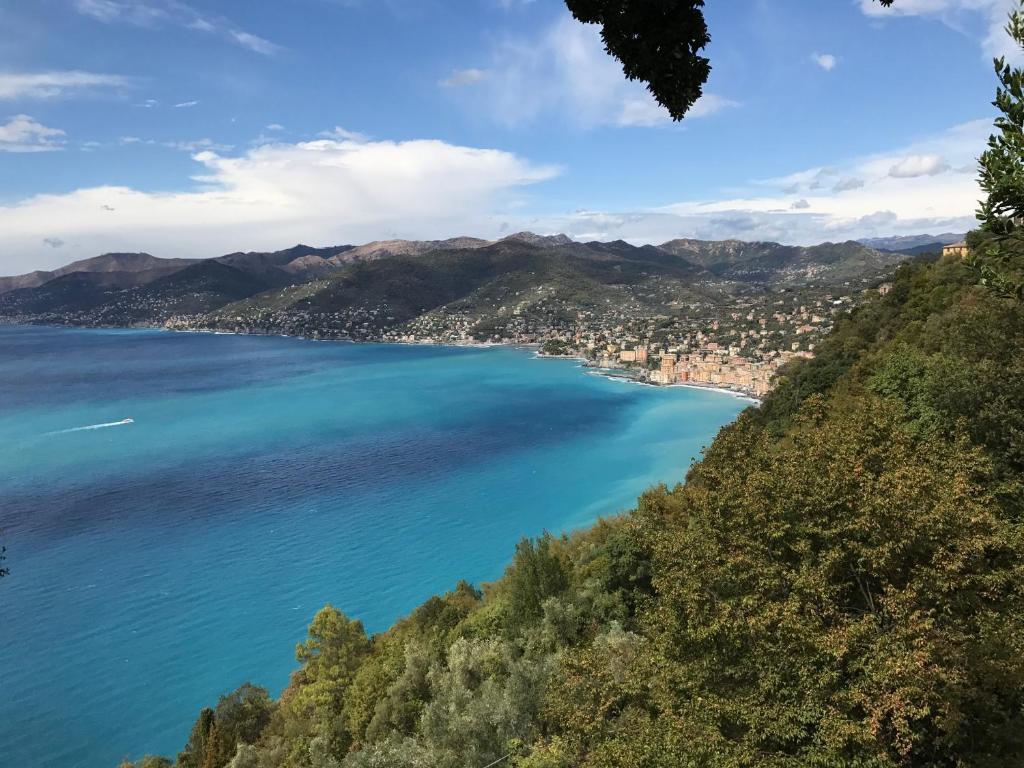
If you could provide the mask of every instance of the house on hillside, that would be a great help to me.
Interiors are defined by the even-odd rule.
[[[955,256],[959,258],[965,258],[969,253],[969,248],[966,242],[959,242],[943,246],[943,256]]]

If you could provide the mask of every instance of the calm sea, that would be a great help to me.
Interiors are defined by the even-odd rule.
[[[676,483],[705,444],[746,405],[731,396],[687,389],[653,389],[588,374],[571,361],[536,360],[528,351],[319,343],[292,339],[153,332],[0,327],[0,519],[11,575],[0,581],[0,763],[13,768],[114,768],[122,757],[177,752],[200,708],[247,680],[279,693],[295,665],[293,651],[315,611],[328,601],[377,631],[461,578],[477,582],[499,577],[519,537],[575,528],[630,507],[638,493],[656,482]]]

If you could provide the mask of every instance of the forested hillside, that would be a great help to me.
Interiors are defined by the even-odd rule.
[[[427,766],[481,768],[496,760],[522,768],[566,766],[1013,765],[1024,759],[1024,319],[1020,305],[974,285],[975,275],[957,260],[902,266],[888,295],[880,296],[838,326],[813,360],[795,364],[766,403],[723,430],[682,486],[649,490],[630,514],[568,537],[521,542],[503,579],[480,589],[461,582],[451,593],[430,600],[387,632],[372,638],[333,606],[321,610],[297,652],[298,669],[279,701],[248,685],[202,713],[175,764],[184,768]]]

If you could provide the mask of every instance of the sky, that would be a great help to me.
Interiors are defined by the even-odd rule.
[[[1001,30],[1013,0],[899,0],[888,10],[871,0],[707,0],[712,72],[703,97],[678,124],[603,51],[597,27],[575,22],[558,0],[0,0],[0,275],[47,269],[105,252],[142,251],[165,257],[210,257],[234,251],[472,235],[491,239],[521,230],[654,244],[677,238],[765,240],[804,244],[877,236],[967,231],[979,196],[976,161],[992,128],[995,54],[1017,55]]]

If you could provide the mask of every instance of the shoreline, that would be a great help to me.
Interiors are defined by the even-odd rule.
[[[604,369],[590,365],[588,359],[577,355],[545,355],[540,352],[541,344],[533,342],[461,342],[417,341],[413,342],[332,338],[315,338],[300,335],[265,333],[251,333],[203,328],[192,329],[182,328],[170,328],[165,325],[142,324],[129,326],[119,325],[77,325],[53,323],[12,322],[0,320],[0,325],[15,327],[44,327],[74,330],[90,330],[159,331],[174,333],[286,338],[317,342],[419,347],[432,346],[456,349],[483,349],[506,348],[532,352],[532,358],[539,360],[576,361],[586,374],[654,388],[686,388],[714,392],[745,400],[758,407],[764,400],[752,394],[738,390],[695,383],[657,384],[626,373],[619,373],[614,369]]]
[[[655,388],[663,388],[667,389],[678,388],[683,388],[713,392],[728,395],[738,399],[746,400],[753,404],[761,405],[764,401],[752,394],[735,389],[695,383],[658,384],[642,380],[636,377],[612,373],[595,369],[590,374],[624,382]]]

